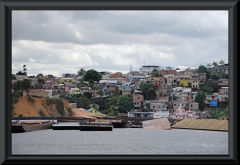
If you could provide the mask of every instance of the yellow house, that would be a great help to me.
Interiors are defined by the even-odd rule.
[[[65,82],[73,82],[74,84],[75,80],[76,79],[70,78],[60,78],[60,79],[59,83],[62,84]]]
[[[149,77],[147,77],[146,80],[159,81],[159,77],[151,76]]]
[[[188,81],[186,80],[181,80],[183,81],[180,81],[179,85],[180,87],[182,83],[184,87],[188,87]]]

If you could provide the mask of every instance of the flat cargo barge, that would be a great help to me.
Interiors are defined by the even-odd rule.
[[[19,133],[28,132],[40,130],[51,129],[52,127],[52,122],[41,122],[35,123],[37,122],[33,123],[35,122],[27,123],[22,122],[20,123],[12,123],[11,127],[12,131],[12,133]]]
[[[109,125],[105,125],[91,124],[92,125],[85,124],[87,125],[84,124],[82,125],[80,125],[80,131],[112,131],[113,130],[113,126]]]
[[[67,123],[63,122],[65,123],[54,124],[52,125],[52,129],[55,130],[72,130],[89,131],[112,131],[113,127],[111,123]]]

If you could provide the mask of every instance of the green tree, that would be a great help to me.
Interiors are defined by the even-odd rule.
[[[200,90],[208,94],[212,94],[214,90],[212,87],[204,86],[203,87],[202,86]]]
[[[84,76],[85,72],[86,72],[84,68],[82,66],[78,72],[79,77],[80,76]]]
[[[27,92],[30,88],[31,90],[31,81],[28,79],[23,79],[25,80],[21,81],[20,86],[21,90],[27,90]]]
[[[176,70],[180,70],[180,68],[176,68]]]
[[[220,72],[218,73],[219,77],[225,79],[223,78],[227,78],[227,74],[224,72]]]
[[[215,67],[219,66],[218,65],[218,62],[213,61],[212,65]]]
[[[188,87],[191,88],[192,87],[192,83],[190,82],[188,82]]]
[[[142,91],[143,91],[143,95],[145,100],[152,100],[156,98],[156,95],[155,88],[154,84],[146,82],[144,82],[142,81],[139,86]]]
[[[157,69],[153,69],[153,72],[152,70],[151,75],[156,77],[160,76],[159,71]]]
[[[47,76],[48,80],[50,78],[55,78],[52,74],[48,74]]]
[[[83,96],[82,94],[62,94],[58,97],[68,100],[69,103],[77,103],[79,99],[79,98]]]
[[[26,65],[23,65],[23,74],[24,72],[27,77],[27,74],[26,69],[27,71]]]
[[[100,96],[103,96],[104,93],[102,92],[104,91],[99,89],[97,92]]]
[[[213,64],[209,63],[208,62],[207,67],[211,67],[212,65]]]
[[[210,75],[212,75],[210,73],[204,65],[200,65],[198,68],[198,73],[205,73],[206,75],[206,79],[210,79]]]
[[[212,74],[211,75],[211,79],[215,81],[218,81],[216,80],[220,79],[220,77],[218,73],[214,73]]]
[[[42,75],[44,74],[40,73],[35,77],[39,78],[40,76],[44,76]]]
[[[31,75],[29,76],[27,77],[29,78],[35,78],[35,75]]]
[[[12,74],[12,80],[16,80],[16,75],[14,74]]]
[[[90,108],[90,104],[93,102],[91,100],[84,96],[80,98],[79,99],[77,103],[77,106],[80,108],[89,109]]]
[[[84,80],[89,81],[90,80],[97,81],[101,80],[102,76],[100,73],[93,69],[89,70],[85,73],[84,78]]]
[[[213,110],[214,109],[209,109],[208,108],[207,113],[211,115],[211,118],[216,119],[218,119],[220,117],[228,117],[228,108],[226,107],[219,107],[221,108],[217,108]]]
[[[204,105],[205,105],[204,101],[206,98],[206,96],[204,92],[203,91],[199,91],[196,95],[195,98],[195,102],[199,103],[199,107],[201,111],[202,110],[204,109]]]
[[[92,93],[90,92],[84,92],[83,95],[89,99],[92,99]]]
[[[127,113],[127,111],[129,111],[134,108],[134,104],[132,99],[131,96],[127,95],[122,95],[120,96],[119,97],[117,102],[118,112],[121,113]]]
[[[224,65],[225,63],[225,61],[221,59],[219,62],[220,65]]]
[[[215,90],[212,92],[219,92],[219,89],[218,82],[215,82],[211,80],[209,80],[205,82],[204,86],[211,87]]]
[[[45,82],[43,79],[39,78],[37,80],[37,88],[40,89],[41,89],[43,85]]]

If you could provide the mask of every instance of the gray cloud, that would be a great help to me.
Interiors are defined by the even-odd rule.
[[[23,63],[29,67],[28,72],[32,74],[38,74],[42,69],[44,73],[52,72],[60,75],[67,72],[72,72],[76,73],[81,66],[87,69],[95,69],[99,71],[107,70],[120,71],[128,71],[131,64],[134,70],[138,70],[144,63],[150,65],[171,66],[175,67],[180,66],[188,66],[197,67],[201,64],[205,65],[214,61],[218,61],[221,59],[228,61],[228,11],[13,11],[12,16],[12,23],[13,73],[17,72]]]

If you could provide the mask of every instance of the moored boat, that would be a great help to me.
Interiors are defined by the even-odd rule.
[[[12,123],[11,129],[12,127],[12,133],[18,133],[29,132],[34,131],[47,129],[51,129],[52,127],[52,122],[49,121],[45,122],[29,122],[31,123],[26,122],[16,123]]]

